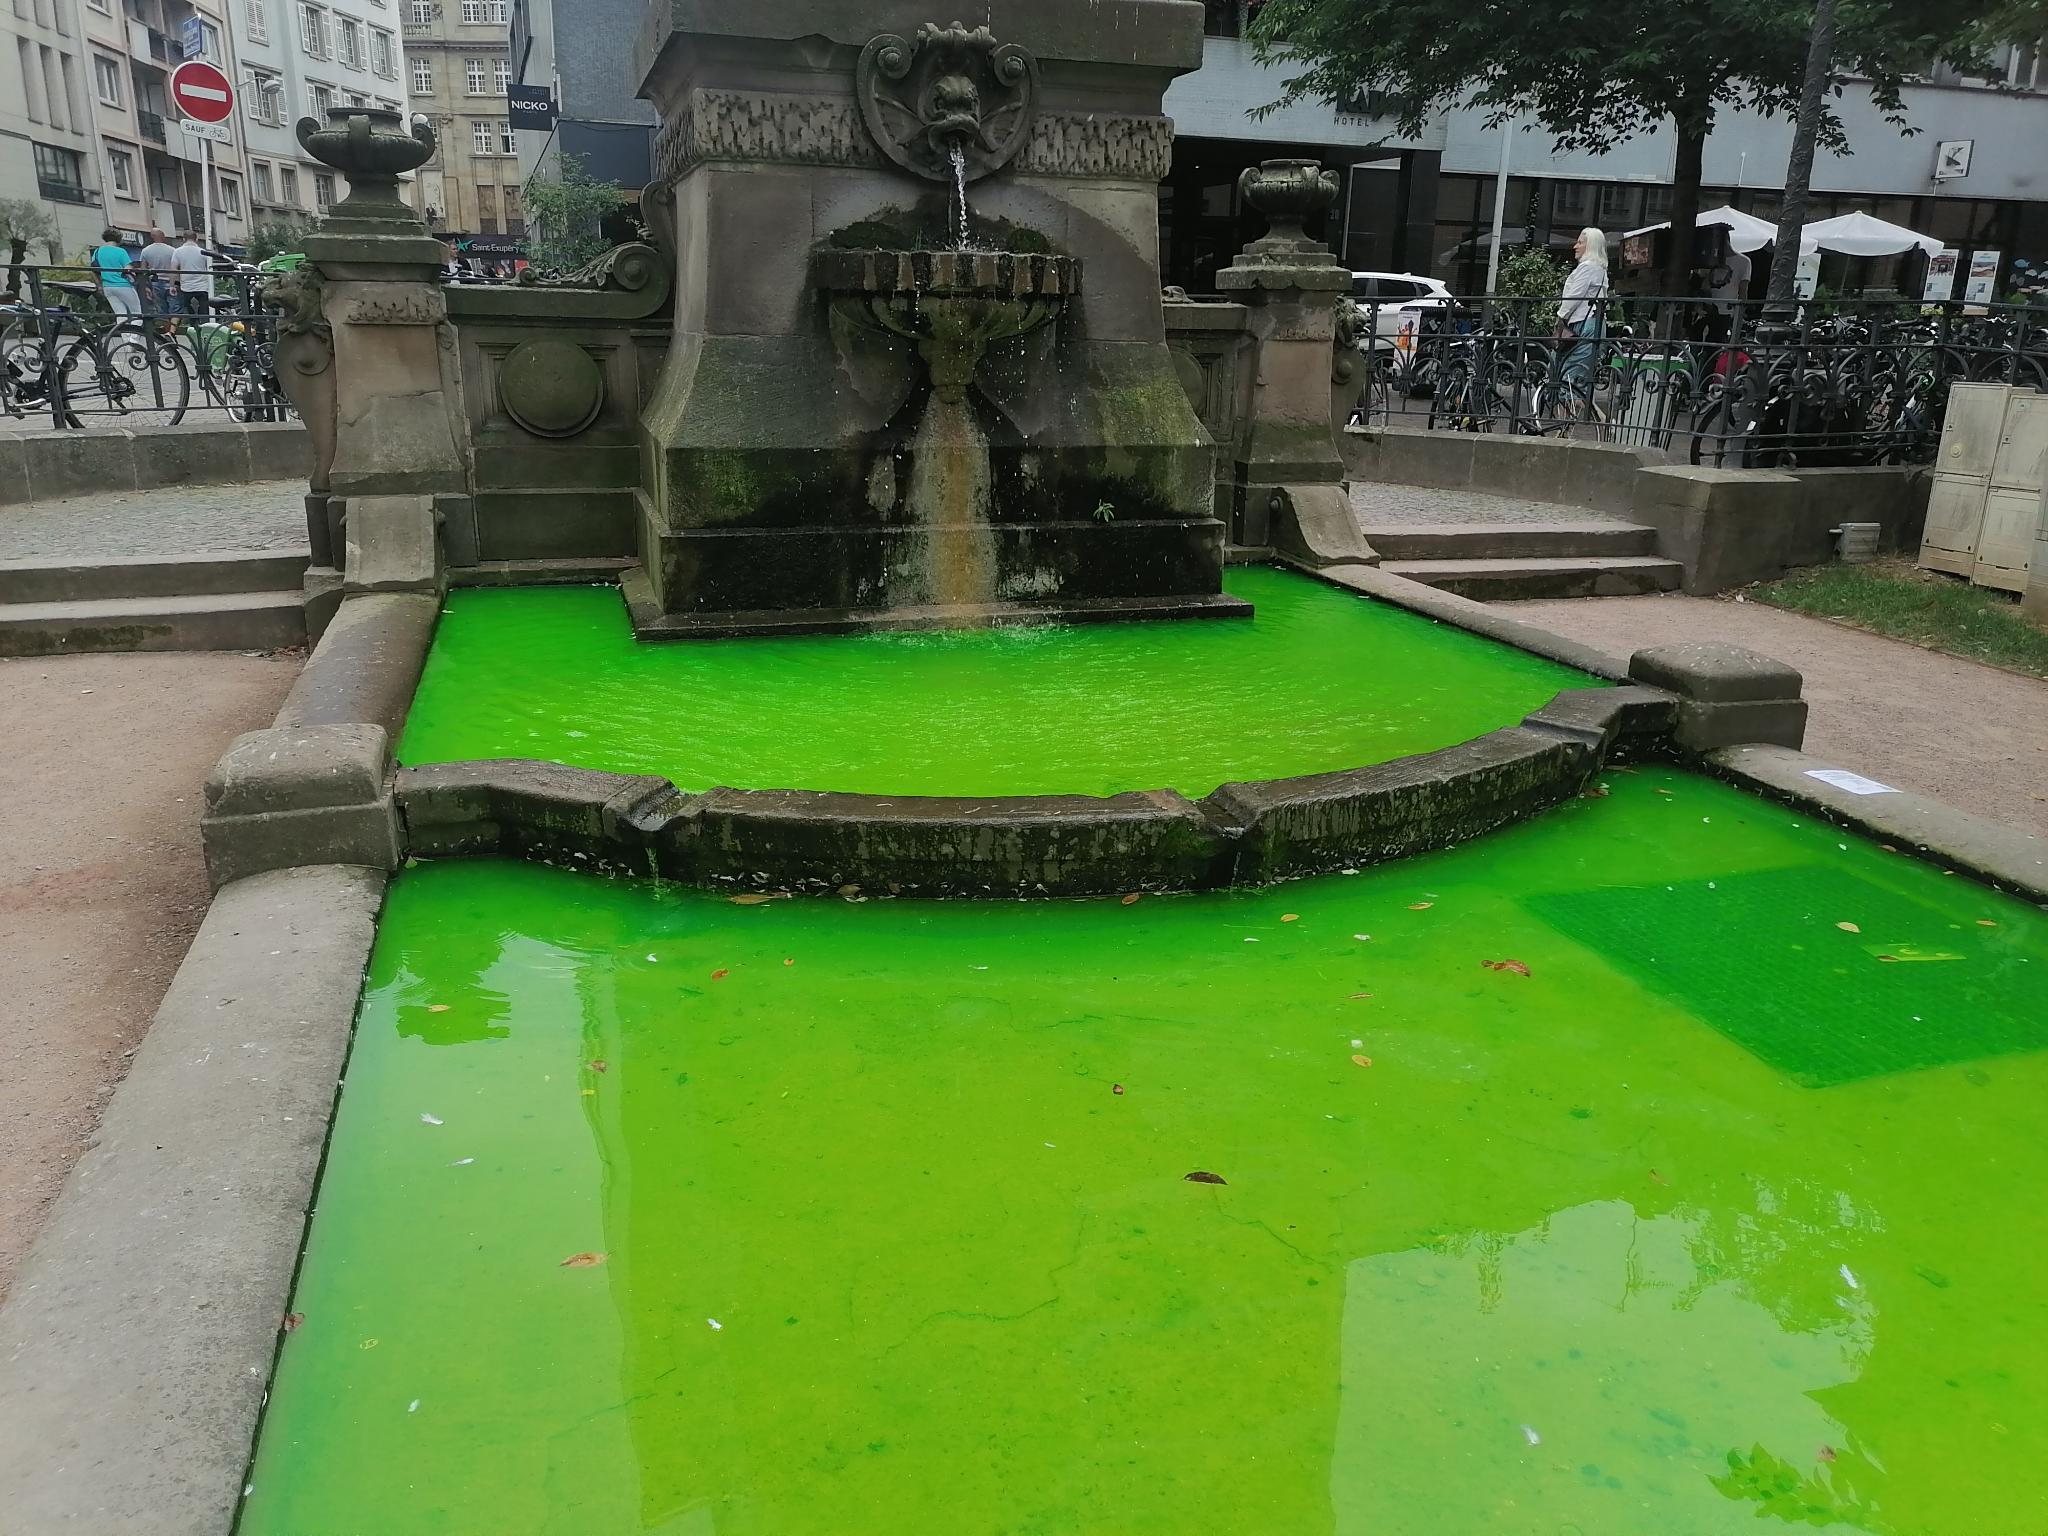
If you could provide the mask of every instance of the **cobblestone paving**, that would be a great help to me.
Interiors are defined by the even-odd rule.
[[[1467,491],[1433,489],[1381,482],[1356,482],[1352,488],[1353,506],[1367,531],[1377,527],[1405,527],[1444,524],[1512,523],[1621,524],[1624,520],[1584,508]]]
[[[260,550],[305,549],[304,481],[273,481],[242,485],[169,487],[155,490],[114,492],[0,508],[0,560],[45,559],[73,560],[129,556],[165,557]]]

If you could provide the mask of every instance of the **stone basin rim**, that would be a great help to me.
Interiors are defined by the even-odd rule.
[[[833,248],[819,251],[814,258],[814,285],[834,294],[903,294],[935,298],[962,297],[1006,298],[1067,296],[1080,292],[1084,278],[1084,263],[1080,258],[1055,254],[1015,252],[989,249],[898,249],[878,248]]]

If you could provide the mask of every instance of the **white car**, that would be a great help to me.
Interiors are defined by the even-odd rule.
[[[1350,294],[1351,300],[1367,312],[1374,332],[1382,343],[1396,343],[1405,319],[1412,334],[1416,315],[1422,310],[1446,305],[1453,297],[1447,285],[1438,279],[1412,274],[1371,272],[1353,272]]]

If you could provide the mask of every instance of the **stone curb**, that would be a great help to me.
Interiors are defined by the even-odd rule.
[[[329,865],[277,872],[228,885],[215,899],[87,1153],[76,1165],[0,1316],[0,1528],[22,1534],[73,1530],[98,1536],[193,1536],[231,1529],[269,1380],[385,884],[382,873]]]
[[[1771,745],[1744,745],[1711,752],[1704,757],[1708,769],[1742,787],[1829,819],[1837,824],[1949,870],[1957,871],[2036,903],[2048,906],[2048,839],[1954,809],[1938,801],[1905,791],[1859,793],[1811,776],[1816,772],[1842,773],[1837,767],[1798,751]]]
[[[146,431],[99,427],[83,431],[35,430],[0,434],[0,507],[85,495],[153,489],[171,485],[233,484],[305,477],[314,457],[310,436],[302,426],[286,424],[188,424]]]
[[[1652,688],[1567,689],[1522,724],[1440,751],[1356,770],[1225,786],[1198,803],[1168,789],[1109,796],[1029,796],[976,799],[717,789],[685,795],[666,780],[507,760],[401,768],[394,790],[409,854],[422,857],[503,856],[652,875],[708,887],[827,890],[848,884],[914,895],[1079,896],[1134,890],[1208,889],[1267,882],[1449,846],[1550,808],[1578,792],[1609,758],[1656,753],[1669,741],[1678,701]]]

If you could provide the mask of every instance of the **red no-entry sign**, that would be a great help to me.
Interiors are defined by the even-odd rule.
[[[168,88],[172,104],[182,116],[203,123],[211,124],[225,122],[233,112],[233,88],[228,78],[219,68],[202,61],[188,61],[178,66],[172,73]]]

